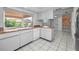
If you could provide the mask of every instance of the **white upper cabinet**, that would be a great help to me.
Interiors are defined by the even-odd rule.
[[[38,14],[38,20],[43,20],[43,23],[47,22],[45,23],[47,23],[49,19],[53,19],[53,9],[51,7],[49,10],[42,12]],[[41,22],[40,25],[43,25]]]
[[[38,19],[43,19],[44,20],[49,19],[53,19],[53,8],[50,8],[50,9],[41,13],[39,13],[38,17],[40,18]]]

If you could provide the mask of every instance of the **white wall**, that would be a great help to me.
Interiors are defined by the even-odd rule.
[[[62,31],[62,16],[59,16],[57,20],[58,20],[58,30]]]
[[[48,20],[49,19],[53,19],[53,9],[52,8],[48,10],[41,13],[39,13],[38,18],[39,19]]]
[[[4,20],[3,22],[4,18],[4,12],[3,7],[0,7],[0,27],[4,27]]]
[[[54,17],[55,21],[54,19],[55,23],[55,30],[61,30],[62,32],[62,15],[64,15],[66,10],[67,11],[69,12],[67,13],[71,14],[73,9],[71,8],[67,8],[69,9],[63,9],[65,10],[59,9],[61,10],[55,10],[54,12],[54,16],[57,16],[56,18]],[[68,15],[70,16],[72,15]]]
[[[55,30],[62,31],[62,16],[56,16],[58,17],[54,18],[54,25],[55,23],[54,27],[55,25]]]

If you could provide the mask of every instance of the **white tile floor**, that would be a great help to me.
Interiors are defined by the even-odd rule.
[[[55,40],[51,42],[41,39],[39,39],[25,46],[18,50],[19,51],[75,51],[72,38],[70,33],[66,32],[64,32],[56,31],[55,34],[56,32],[55,36]]]

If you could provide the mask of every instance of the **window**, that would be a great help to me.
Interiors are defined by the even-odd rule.
[[[32,27],[32,17],[22,18],[15,18],[9,17],[5,17],[5,28],[8,29],[9,29],[22,28]]]
[[[23,29],[32,27],[32,15],[28,13],[22,12],[18,10],[18,11],[13,9],[7,8],[5,8],[5,30],[16,29],[14,30],[19,29]]]

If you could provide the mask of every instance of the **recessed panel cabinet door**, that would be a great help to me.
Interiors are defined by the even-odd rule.
[[[44,38],[45,38],[46,35],[45,30],[41,29],[41,37]]]
[[[50,41],[52,40],[52,31],[51,30],[47,30],[46,33],[46,34],[45,38]]]
[[[34,29],[33,30],[33,36],[34,38],[32,39],[36,40],[40,38],[40,29],[38,28]]]
[[[26,33],[22,33],[20,36],[21,40],[20,38],[20,46],[22,46],[26,44],[28,39],[27,34]]]
[[[0,51],[11,51],[16,49],[20,47],[19,42],[19,38],[20,40],[19,36],[15,36],[11,37],[3,39],[0,40]]]

